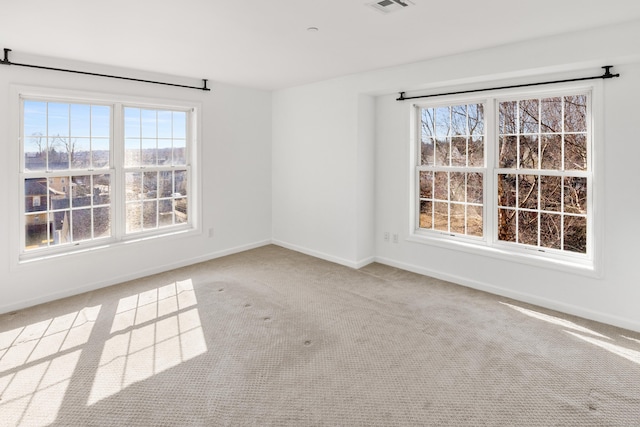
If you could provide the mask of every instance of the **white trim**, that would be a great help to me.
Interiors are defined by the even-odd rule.
[[[355,269],[359,269],[375,261],[375,257],[368,257],[361,260],[353,261],[338,257],[322,252],[306,248],[279,240],[273,238],[272,244],[288,249],[331,262]]]
[[[75,288],[54,292],[39,296],[35,298],[23,300],[7,305],[0,305],[0,314],[5,313],[72,296],[118,284],[152,275],[169,271],[175,269],[192,265],[218,258],[242,252],[271,244],[271,240],[263,240],[206,254],[190,259],[143,270],[130,274],[115,276],[109,279],[95,282],[90,284]]]
[[[634,331],[640,332],[640,322],[632,319],[617,316],[597,310],[593,310],[570,304],[562,303],[552,299],[544,298],[528,293],[516,291],[512,289],[497,286],[453,274],[445,273],[411,264],[398,261],[384,257],[375,257],[375,262],[408,271],[422,275],[450,282],[456,285],[463,286],[470,288],[513,299],[519,301],[540,306],[568,314]]]

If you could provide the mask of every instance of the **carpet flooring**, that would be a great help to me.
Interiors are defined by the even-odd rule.
[[[581,319],[378,264],[354,270],[274,246],[267,246],[0,316],[0,426],[552,426],[640,426],[640,334]]]

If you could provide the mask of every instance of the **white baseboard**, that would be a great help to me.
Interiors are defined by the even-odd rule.
[[[591,320],[615,326],[634,331],[640,332],[640,323],[633,320],[573,305],[560,302],[550,299],[544,298],[527,293],[520,292],[471,279],[453,274],[445,273],[411,264],[406,263],[383,257],[375,257],[376,262],[404,270],[450,282],[467,287],[479,290],[531,304]]]
[[[134,273],[117,276],[104,280],[95,282],[75,288],[51,293],[5,305],[0,305],[0,314],[14,311],[44,303],[72,296],[129,281],[198,263],[264,246],[271,244],[271,240],[263,240],[218,251],[202,255],[198,257],[185,260],[179,261],[173,263],[138,271]]]
[[[375,257],[371,257],[356,261],[349,260],[318,251],[306,248],[296,245],[275,239],[272,240],[272,244],[279,246],[298,252],[331,262],[355,269],[361,268],[375,261]]]

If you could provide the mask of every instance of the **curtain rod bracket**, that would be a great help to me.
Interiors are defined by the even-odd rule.
[[[4,59],[2,60],[0,60],[0,64],[1,63],[8,65],[11,65],[11,63],[9,60],[8,55],[9,57],[9,52],[11,52],[11,49],[5,48],[4,49]]]
[[[210,91],[211,89],[207,87],[207,80],[203,78],[203,86],[201,87],[192,86],[169,83],[157,81],[133,78],[120,76],[97,73],[50,67],[26,64],[18,63],[12,63],[9,59],[9,54],[12,50],[4,47],[4,59],[0,60],[0,64],[7,65],[21,66],[24,67],[57,71],[79,74],[110,78],[156,84],[161,85],[179,87],[191,89],[195,89],[205,91]]]
[[[413,96],[406,97],[404,92],[399,92],[399,96],[395,101],[401,101],[413,99],[433,97],[439,96],[454,95],[481,92],[493,90],[511,89],[516,88],[551,84],[572,82],[597,79],[608,79],[616,77],[620,77],[620,73],[612,74],[610,70],[614,66],[610,65],[600,67],[605,70],[604,75],[592,77],[586,77],[542,82],[512,85],[480,89],[475,89],[460,91],[436,94]]]
[[[605,73],[601,76],[602,79],[606,79],[610,78],[619,77],[620,75],[619,73],[615,74],[610,73],[610,69],[614,66],[610,65],[606,65],[608,66],[604,66],[601,68],[605,69]]]

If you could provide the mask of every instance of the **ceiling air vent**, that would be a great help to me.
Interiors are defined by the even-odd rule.
[[[411,1],[407,0],[379,0],[366,5],[382,13],[386,14],[397,11],[415,4]]]

